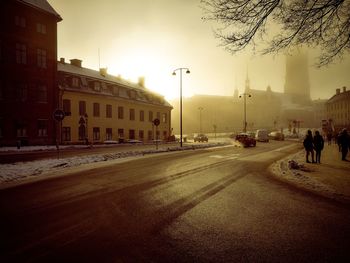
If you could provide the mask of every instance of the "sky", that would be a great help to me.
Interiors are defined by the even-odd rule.
[[[246,50],[238,54],[232,55],[219,46],[219,40],[215,38],[213,33],[214,25],[202,20],[203,14],[199,0],[47,0],[63,19],[58,25],[58,58],[64,57],[67,61],[74,58],[82,59],[84,67],[98,70],[99,66],[108,68],[108,73],[136,82],[140,76],[145,77],[146,87],[163,95],[168,99],[173,99],[179,97],[180,84],[180,77],[172,75],[173,70],[179,68],[190,68],[191,74],[183,74],[182,81],[183,95],[187,97],[197,94],[220,95],[228,96],[233,95],[235,87],[243,93],[245,80],[248,72],[251,88],[265,90],[269,84],[273,91],[283,92],[285,76],[285,58],[283,54],[272,56],[263,56]],[[309,51],[311,95],[312,99],[327,99],[335,94],[335,89],[347,86],[350,90],[350,56],[346,57],[343,61],[318,69],[312,65],[315,61],[315,51]]]

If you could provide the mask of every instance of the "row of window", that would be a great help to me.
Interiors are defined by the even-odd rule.
[[[124,139],[125,137],[124,129],[117,129],[117,136],[113,136],[113,129],[111,128],[106,128],[105,137],[104,139],[107,140],[120,139]],[[162,133],[163,138],[160,138],[160,131],[153,132],[152,130],[148,130],[147,135],[147,140],[150,141],[156,139],[167,139],[167,131],[163,131],[163,135]],[[128,138],[131,139],[137,139],[141,141],[145,141],[145,134],[143,130],[139,130],[138,133],[138,138],[136,138],[136,132],[134,129],[130,129],[129,131],[128,129]],[[71,127],[62,127],[62,141],[68,142],[71,141]],[[78,129],[79,140],[83,141],[87,139],[87,134],[85,125],[80,125]],[[93,127],[93,133],[92,137],[94,141],[99,141],[101,140],[101,136],[100,127]]]
[[[18,101],[22,101],[23,102],[28,101],[29,98],[28,91],[29,89],[27,84],[23,83],[18,83],[13,86],[13,88],[11,87],[5,91],[4,88],[0,82],[0,100],[5,98],[6,95],[6,99],[14,99]],[[31,99],[37,102],[44,103],[48,102],[48,89],[46,85],[44,84],[39,84],[32,88],[31,89],[30,95],[34,95],[29,97],[31,98]]]
[[[28,55],[27,49],[27,45],[22,43],[16,43],[16,47],[15,45],[16,50],[15,55],[16,53],[16,63],[19,64],[24,64],[24,65],[28,63],[27,59]],[[38,68],[42,68],[43,69],[47,68],[47,52],[45,49],[37,48],[36,51],[36,64]]]
[[[345,109],[347,109],[349,106],[350,105],[348,101],[344,101],[342,102],[334,103],[328,104],[328,105],[327,109],[330,110]]]
[[[16,26],[23,28],[26,28],[27,26],[27,22],[26,18],[18,15],[17,14],[14,18],[14,22]],[[36,32],[45,35],[47,33],[46,26],[46,25],[39,22],[37,22],[36,25]]]
[[[67,99],[63,99],[63,112],[64,110],[66,116],[70,116],[71,114],[71,101]],[[82,116],[87,116],[86,107],[86,102],[84,101],[79,101],[79,115]],[[93,117],[100,117],[101,113],[100,109],[101,107],[100,103],[93,103]],[[114,107],[110,104],[106,104],[105,107],[106,118],[112,118],[113,116],[113,111],[112,107]],[[122,106],[118,106],[116,111],[118,119],[124,119],[124,107]],[[167,123],[167,114],[158,112],[156,114],[156,118],[160,120],[163,123]],[[136,118],[136,114],[135,109],[131,108],[129,110],[129,120],[135,120]],[[139,121],[143,122],[144,120],[145,122],[145,111],[140,109],[139,114]],[[148,120],[152,122],[154,120],[153,111],[148,111]]]
[[[40,137],[47,137],[48,135],[48,120],[46,119],[38,119],[37,122],[37,136]],[[28,137],[28,132],[27,134],[28,126],[28,125],[22,122],[19,122],[15,124],[15,128],[16,136],[19,138]],[[3,137],[4,132],[3,128],[3,124],[0,120],[0,138]]]

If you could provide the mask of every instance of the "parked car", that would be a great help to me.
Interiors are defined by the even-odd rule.
[[[261,130],[257,130],[256,134],[255,139],[260,142],[269,142],[269,140],[268,131],[264,129],[259,129]]]
[[[243,145],[243,147],[247,147],[251,146],[255,147],[256,146],[256,142],[255,138],[246,133],[241,133],[237,135],[236,134],[235,140]]]
[[[208,142],[208,137],[206,135],[202,134],[199,134],[194,137],[194,142]]]
[[[280,132],[276,131],[272,131],[274,132],[269,133],[269,138],[275,140],[279,140],[283,141],[284,139],[284,134]]]

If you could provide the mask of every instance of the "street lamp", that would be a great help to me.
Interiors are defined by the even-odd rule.
[[[176,76],[176,71],[180,71],[180,146],[182,147],[183,136],[182,131],[182,70],[186,70],[186,74],[189,74],[190,72],[191,71],[187,68],[178,68],[173,71],[172,75]]]
[[[238,97],[241,98],[243,97],[244,99],[244,121],[243,132],[246,132],[247,131],[246,127],[247,129],[246,114],[246,96],[251,97],[251,94],[245,93],[242,94]]]
[[[201,113],[204,108],[203,107],[199,107],[198,109],[199,111],[199,115],[200,119],[199,117],[200,125],[200,135],[202,132],[202,117]]]

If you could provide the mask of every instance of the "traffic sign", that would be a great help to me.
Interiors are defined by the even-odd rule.
[[[56,109],[53,114],[53,118],[57,121],[62,121],[64,119],[65,115],[64,111],[60,110],[61,109]]]
[[[158,119],[154,119],[154,121],[153,122],[155,126],[158,126],[160,124],[160,120]]]

